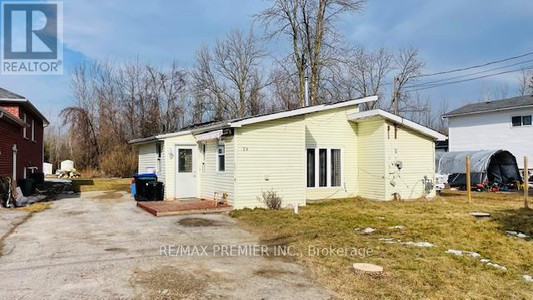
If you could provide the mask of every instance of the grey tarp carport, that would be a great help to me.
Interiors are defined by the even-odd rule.
[[[481,150],[479,151],[466,151],[444,152],[437,152],[435,157],[436,159],[436,173],[441,174],[449,174],[448,183],[453,187],[457,187],[465,186],[466,178],[466,157],[470,155],[471,161],[471,179],[473,185],[484,183],[506,185],[522,181],[515,157],[509,151],[503,150]]]

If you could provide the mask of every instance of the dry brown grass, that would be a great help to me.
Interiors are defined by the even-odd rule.
[[[38,202],[25,207],[14,208],[16,209],[14,210],[24,211],[32,213],[36,213],[41,212],[49,208],[53,204],[50,202]]]
[[[301,209],[298,216],[287,210],[276,211],[260,209],[235,211],[231,214],[245,226],[261,236],[264,240],[293,246],[302,256],[296,258],[308,266],[318,281],[345,298],[485,298],[530,298],[533,293],[533,283],[525,282],[521,276],[525,274],[533,275],[533,241],[507,236],[504,230],[517,230],[533,236],[533,211],[524,209],[521,197],[517,194],[474,193],[474,200],[469,205],[464,192],[448,192],[432,201],[421,200],[404,202],[375,202],[362,199],[344,199],[309,205]],[[366,257],[345,255],[309,256],[309,246],[320,247],[372,249],[372,255]],[[367,262],[384,266],[385,274],[379,277],[355,276],[350,267],[355,262]],[[458,257],[444,252],[448,249],[474,251],[496,263],[508,267],[506,272],[483,264],[477,259],[466,257]],[[436,245],[431,248],[421,248],[399,244],[387,244],[378,238],[393,238],[405,241],[427,241]],[[476,219],[468,214],[475,211],[492,213],[491,219]],[[376,232],[366,235],[360,234],[355,228],[376,227]],[[407,226],[402,231],[387,228],[396,225]]]
[[[72,182],[73,189],[77,192],[96,191],[129,191],[131,182],[131,179],[127,178],[93,178],[89,179],[82,178],[78,179],[73,179]]]

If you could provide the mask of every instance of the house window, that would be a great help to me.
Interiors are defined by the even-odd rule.
[[[327,164],[327,149],[319,149],[319,186],[322,187],[326,187],[327,185],[327,175],[328,171]]]
[[[307,187],[340,187],[342,184],[342,150],[337,148],[332,149],[324,148],[319,148],[317,149],[307,149],[306,153],[307,157]]]
[[[161,172],[162,164],[161,160],[162,156],[162,145],[161,143],[157,143],[156,145],[157,163],[157,169],[156,171],[157,173]]]
[[[528,116],[522,116],[522,125],[526,126],[528,125],[532,125],[532,119],[531,115],[526,115]]]
[[[24,127],[23,130],[23,138],[27,138],[27,127]],[[27,121],[27,117],[25,113],[23,115],[23,120],[25,124]]]
[[[523,116],[513,116],[512,119],[512,126],[515,127],[524,126],[528,126],[532,125],[532,116],[530,115],[527,115]]]
[[[225,145],[223,144],[219,144],[217,150],[217,171],[220,172],[224,172],[225,170]]]
[[[315,149],[307,149],[307,187],[315,187]]]
[[[31,121],[31,140],[34,141],[35,141],[35,122],[33,118]]]
[[[341,186],[341,165],[342,167],[341,158],[341,153],[340,149],[331,149],[331,186],[336,187]]]

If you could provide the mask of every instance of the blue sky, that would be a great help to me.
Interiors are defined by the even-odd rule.
[[[252,22],[251,15],[262,10],[269,4],[259,0],[202,0],[190,1],[168,0],[140,1],[124,0],[64,0],[64,52],[65,72],[64,76],[0,76],[0,86],[26,96],[54,122],[60,109],[72,104],[69,87],[70,72],[74,66],[84,60],[99,59],[129,60],[137,56],[144,60],[163,65],[176,59],[185,69],[192,66],[195,51],[203,44],[211,44],[234,28],[248,29]],[[343,18],[338,25],[349,42],[365,46],[371,49],[384,46],[393,49],[409,46],[417,47],[426,64],[423,72],[428,73],[462,67],[504,58],[533,51],[533,1],[519,0],[457,0],[435,1],[409,0],[399,1],[369,0],[363,13]],[[475,101],[487,92],[507,89],[510,97],[517,92],[517,73],[423,91],[437,105],[442,101],[448,101],[451,109],[469,101]],[[273,42],[269,47],[274,51],[285,51],[284,44]]]

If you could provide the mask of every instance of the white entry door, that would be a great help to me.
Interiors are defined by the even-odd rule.
[[[175,152],[176,156],[176,177],[175,194],[177,198],[197,197],[197,183],[196,160],[196,152],[194,146],[176,146]]]

